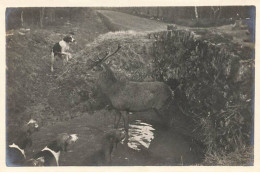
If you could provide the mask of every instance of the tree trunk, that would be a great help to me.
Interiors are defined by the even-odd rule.
[[[198,21],[198,19],[199,19],[197,6],[194,7],[196,20]]]
[[[53,23],[55,20],[55,9],[54,8],[50,8],[47,12],[47,8],[45,11],[45,12],[48,17],[50,22]]]
[[[219,13],[217,19],[218,20],[219,20],[222,14],[222,9],[223,8],[219,7]]]
[[[44,7],[40,9],[40,27],[42,28],[43,27],[44,15]]]
[[[21,26],[24,27],[24,21],[23,14],[23,10],[21,13]]]
[[[157,7],[156,12],[157,14],[156,15],[158,20],[159,16],[159,7]]]

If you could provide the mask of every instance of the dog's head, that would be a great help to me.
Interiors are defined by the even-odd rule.
[[[21,129],[19,129],[15,138],[12,142],[18,145],[22,149],[26,149],[24,148],[28,147],[32,146],[32,140],[31,136],[34,132],[38,131],[39,127],[38,122],[37,124],[36,120],[31,119],[29,122],[25,123]]]
[[[75,143],[78,139],[78,138],[77,134],[73,134],[61,133],[63,134],[59,134],[56,139],[58,145],[61,149],[63,151],[67,151],[67,147],[73,143]]]
[[[44,158],[45,157],[40,157],[36,159],[30,159],[26,161],[25,165],[30,166],[44,166],[45,161]]]
[[[111,130],[107,133],[106,133],[105,137],[112,143],[116,143],[116,144],[124,140],[126,136],[126,132],[124,130],[118,129],[114,129],[112,130]]]
[[[77,41],[70,35],[69,36],[65,36],[63,39],[65,42],[70,43]]]
[[[35,132],[39,130],[39,126],[37,121],[33,119],[30,119],[29,122],[24,125],[24,130],[27,134],[29,136]]]

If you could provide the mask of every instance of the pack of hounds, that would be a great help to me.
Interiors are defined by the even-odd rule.
[[[32,135],[39,130],[39,126],[36,120],[32,119],[22,127],[10,144],[6,146],[6,160],[7,166],[13,166],[17,167],[22,166],[60,166],[59,162],[60,156],[66,152],[69,146],[77,142],[79,138],[77,134],[63,133],[58,134],[53,140],[50,140],[49,144],[43,146],[40,151],[35,154],[31,158],[27,157],[26,152],[33,143],[32,139]],[[119,142],[123,143],[126,135],[124,131],[120,129],[112,129],[112,130],[105,132],[102,138],[102,146],[99,150],[95,152],[89,157],[83,160],[79,161],[79,166],[109,165],[110,165],[111,161],[111,156],[113,149]]]

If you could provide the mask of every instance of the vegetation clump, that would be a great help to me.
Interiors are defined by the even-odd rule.
[[[254,58],[252,58],[252,52],[247,52],[239,51],[239,45],[234,44],[218,35],[208,35],[215,38],[213,39],[209,38],[205,39],[193,32],[182,30],[175,30],[171,31],[158,33],[159,38],[153,45],[155,70],[153,75],[156,79],[167,82],[175,91],[175,103],[174,108],[180,115],[175,119],[176,127],[182,132],[195,138],[200,141],[205,145],[206,163],[212,162],[212,165],[216,165],[216,161],[212,161],[213,158],[225,157],[232,160],[225,162],[230,165],[237,164],[245,164],[243,157],[239,152],[251,147],[253,137],[252,133],[253,111],[254,100],[252,95],[253,93],[254,79],[253,75],[254,65]],[[253,160],[249,160],[246,164],[249,165]],[[235,151],[238,155],[234,156]]]

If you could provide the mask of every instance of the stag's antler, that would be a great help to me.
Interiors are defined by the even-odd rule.
[[[120,50],[121,46],[119,43],[118,46],[116,50],[112,53],[108,52],[106,52],[106,54],[103,58],[99,59],[97,60],[99,61],[95,61],[94,64],[89,68],[91,69],[96,66],[103,63],[104,62],[110,57],[112,56]]]
[[[100,64],[101,63],[105,62],[108,58],[112,56],[120,50],[121,46],[122,45],[118,44],[118,47],[113,53],[107,52],[106,56],[100,60]]]

